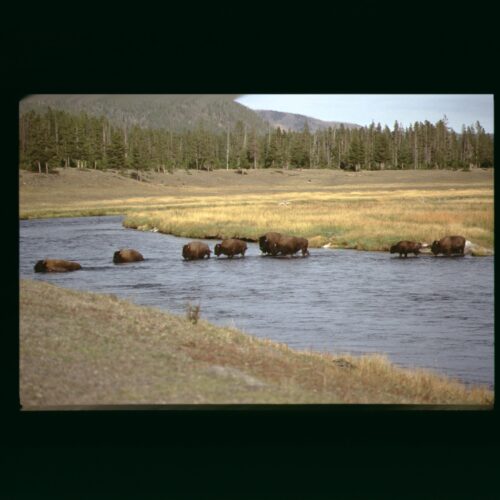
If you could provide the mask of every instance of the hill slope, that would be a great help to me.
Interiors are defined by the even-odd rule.
[[[268,123],[272,126],[291,131],[302,131],[306,122],[311,132],[328,128],[339,128],[342,122],[321,120],[303,115],[269,110],[253,110],[234,101],[237,95],[217,94],[167,94],[163,95],[147,94],[34,94],[23,99],[19,104],[21,114],[34,110],[44,112],[48,107],[72,113],[84,112],[94,116],[104,116],[114,124],[138,125],[145,128],[157,128],[178,131],[192,130],[200,126],[214,132],[226,130],[228,124],[232,129],[239,120],[249,128],[264,133],[268,128]],[[361,126],[351,123],[342,123],[347,128],[358,128]]]
[[[251,128],[263,130],[267,127],[263,119],[253,111],[234,101],[237,95],[209,94],[200,95],[192,94],[159,95],[149,94],[107,94],[103,95],[95,94],[35,94],[27,97],[20,102],[20,114],[31,110],[42,111],[49,107],[73,113],[85,112],[90,115],[107,117],[114,124],[127,124],[150,128],[160,128],[176,131],[181,131],[195,128],[200,125],[211,131],[224,131],[229,123],[232,129],[239,120]]]
[[[310,132],[330,128],[339,128],[342,124],[346,128],[361,128],[361,126],[356,124],[333,121],[325,121],[299,114],[268,110],[255,110],[256,113],[264,120],[270,123],[274,127],[279,127],[288,131],[302,131],[307,121]]]

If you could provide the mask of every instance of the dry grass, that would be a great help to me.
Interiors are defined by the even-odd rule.
[[[493,249],[493,189],[484,189],[417,190],[413,189],[375,190],[335,193],[313,192],[270,194],[264,198],[253,195],[238,195],[224,197],[197,198],[197,202],[178,200],[178,204],[164,209],[130,212],[124,223],[128,227],[146,230],[156,227],[160,232],[189,237],[243,237],[256,240],[267,231],[277,231],[309,238],[311,247],[316,247],[329,243],[334,247],[343,247],[370,250],[386,250],[396,241],[403,239],[431,242],[448,234],[460,234],[481,247]]]
[[[112,296],[72,291],[41,282],[22,280],[20,291],[20,380],[21,402],[25,408],[62,405],[236,403],[364,403],[482,405],[493,406],[493,393],[485,388],[467,388],[462,384],[428,372],[404,370],[393,366],[385,357],[376,355],[358,357],[295,351],[282,344],[255,338],[233,329],[220,328],[201,320],[194,324],[186,318],[164,313],[156,309],[136,306]]]

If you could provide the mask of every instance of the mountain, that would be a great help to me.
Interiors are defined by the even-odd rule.
[[[306,121],[311,132],[331,127],[339,128],[342,122],[329,122],[298,114],[267,110],[254,110],[234,101],[239,95],[217,94],[165,94],[161,95],[149,94],[35,94],[26,97],[19,104],[21,114],[34,110],[42,112],[49,108],[75,113],[85,112],[89,115],[107,117],[113,124],[120,125],[126,124],[130,126],[137,125],[144,128],[155,128],[176,131],[184,131],[202,126],[211,132],[224,131],[229,126],[233,130],[237,122],[242,122],[249,130],[254,129],[262,133],[267,131],[268,125],[294,131],[302,131]],[[345,128],[358,128],[361,126],[351,123],[344,123]]]
[[[259,115],[263,120],[269,123],[274,127],[279,127],[288,131],[302,131],[306,122],[307,122],[310,131],[313,132],[329,128],[339,128],[342,124],[346,128],[361,128],[361,126],[356,124],[333,121],[325,121],[299,114],[267,110],[255,110],[255,113]]]
[[[143,95],[107,94],[103,95],[93,94],[36,94],[24,98],[20,103],[20,113],[22,114],[31,110],[44,111],[49,107],[72,113],[85,112],[90,115],[107,117],[114,124],[138,125],[145,128],[160,128],[175,131],[182,131],[195,128],[201,125],[211,131],[225,131],[228,123],[232,129],[239,120],[251,129],[264,130],[267,126],[262,118],[252,110],[234,101],[239,96],[235,95],[211,94],[177,94],[159,95],[147,94]]]

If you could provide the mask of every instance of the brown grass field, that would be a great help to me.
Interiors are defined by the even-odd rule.
[[[216,327],[200,319],[196,324],[183,317],[165,313],[157,309],[137,306],[113,296],[67,290],[42,282],[21,279],[20,290],[20,396],[23,409],[65,406],[123,404],[238,404],[264,403],[273,404],[324,403],[450,405],[491,408],[493,403],[493,393],[485,388],[470,388],[439,375],[419,370],[404,370],[393,365],[381,355],[355,357],[292,350],[285,345],[247,335],[234,329]],[[47,307],[47,296],[51,297],[51,308]]]

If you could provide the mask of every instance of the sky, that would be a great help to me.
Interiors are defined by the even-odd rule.
[[[301,114],[327,121],[337,121],[353,123],[367,127],[372,121],[383,126],[387,125],[392,130],[395,121],[406,128],[416,121],[421,122],[427,120],[434,124],[446,115],[449,127],[460,133],[463,125],[474,125],[478,120],[487,133],[494,133],[494,113],[493,94],[341,94],[250,94],[239,97],[236,101],[252,109],[266,109]]]

